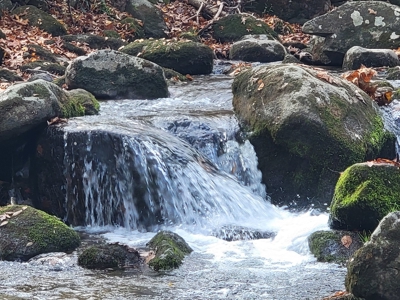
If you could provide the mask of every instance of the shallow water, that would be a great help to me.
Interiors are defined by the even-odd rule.
[[[257,166],[257,159],[250,143],[242,141],[238,124],[232,110],[231,78],[221,75],[195,77],[195,82],[170,87],[171,97],[166,99],[148,100],[123,100],[102,102],[100,116],[84,117],[71,120],[64,128],[66,136],[82,130],[88,132],[87,153],[93,152],[91,132],[98,130],[116,132],[126,135],[124,149],[134,149],[151,158],[153,171],[165,175],[165,180],[158,180],[157,187],[164,187],[153,194],[164,196],[165,204],[161,208],[164,222],[156,227],[172,230],[182,236],[194,250],[179,269],[170,272],[158,274],[148,269],[119,272],[109,272],[85,270],[77,266],[77,254],[33,261],[28,263],[0,262],[0,299],[320,299],[344,288],[345,268],[334,264],[318,263],[308,252],[307,237],[316,230],[327,229],[328,213],[307,212],[295,213],[270,205]],[[107,218],[94,218],[91,210],[87,209],[87,226],[79,229],[91,234],[103,237],[112,242],[119,242],[142,249],[156,232],[145,232],[134,222],[125,222],[125,227],[113,226]],[[112,186],[113,190],[125,191],[117,194],[125,204],[130,201],[128,180],[119,177],[110,182],[106,171],[102,173],[102,184],[98,183],[100,171],[93,168],[92,159],[86,159],[84,183],[86,200],[93,208],[99,194],[108,198],[107,190],[99,192],[102,186]],[[245,227],[251,232],[271,232],[274,237],[269,239],[249,240],[228,242],[214,236],[216,231],[227,226]],[[149,168],[148,163],[137,158],[137,167],[143,167],[144,172]],[[124,217],[132,219],[137,214],[132,206]],[[75,163],[66,155],[64,163],[71,164]],[[172,157],[177,157],[181,165],[177,166]],[[74,143],[66,143],[64,147],[75,147]],[[118,161],[120,155],[116,152],[114,159]],[[121,167],[126,174],[129,170]],[[101,205],[100,209],[109,209]],[[100,167],[103,162],[96,162]]]

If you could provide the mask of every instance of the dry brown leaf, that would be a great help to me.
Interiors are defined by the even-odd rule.
[[[258,87],[257,90],[260,91],[264,88],[264,81],[263,83],[262,79],[260,79],[256,82],[258,83]]]
[[[346,235],[341,238],[342,245],[348,249],[352,243],[352,238],[348,235]]]
[[[2,227],[8,224],[8,221],[3,221],[0,225],[0,227]]]
[[[368,13],[372,15],[376,15],[377,13],[378,12],[370,8],[368,8]]]

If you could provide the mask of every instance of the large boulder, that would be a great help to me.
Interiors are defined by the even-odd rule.
[[[56,85],[52,83],[42,80],[35,80],[35,81],[23,83],[11,86],[0,95],[0,140],[4,141],[8,139],[13,138],[39,126],[45,124],[47,120],[57,116],[62,117],[71,117],[85,115],[85,108],[83,104],[78,103],[75,98],[71,98],[68,93]]]
[[[271,66],[260,66],[240,73],[233,82],[233,104],[235,112],[244,127],[249,133],[250,140],[253,144],[259,160],[259,167],[263,174],[263,180],[274,203],[287,204],[293,201],[299,205],[317,204],[313,199],[329,203],[340,171],[357,162],[380,155],[394,157],[394,136],[385,130],[377,106],[368,95],[346,80],[294,64],[282,64]]]
[[[28,206],[11,205],[0,208],[0,259],[5,260],[19,260],[26,261],[32,257],[43,253],[56,252],[67,252],[72,251],[79,246],[80,242],[79,235],[72,229],[67,226],[58,219],[43,212]]]
[[[156,7],[150,1],[146,0],[126,0],[125,11],[131,14],[135,18],[140,19],[143,23],[143,29],[144,33],[147,38],[163,38],[167,37],[167,33],[168,29],[164,21],[163,15],[160,10]]]
[[[398,29],[400,25],[400,7],[385,2],[375,1],[349,1],[332,11],[309,21],[303,25],[303,32],[318,36],[314,41],[312,52],[314,60],[324,64],[337,65],[342,65],[343,59],[345,54],[351,47],[356,46],[366,47],[372,49],[397,49],[400,45],[400,33]]]
[[[249,15],[244,16],[239,14],[235,14],[224,17],[213,23],[212,27],[213,31],[213,37],[217,40],[223,43],[237,41],[246,35],[252,34],[255,35],[266,35],[270,38],[273,39],[277,37],[277,33],[276,33],[262,20]]]
[[[30,26],[36,26],[41,29],[55,36],[59,36],[67,34],[67,31],[63,24],[61,23],[49,14],[38,8],[34,6],[30,5],[24,5],[26,6],[21,6],[15,9],[12,13],[20,16],[24,19],[28,19]]]
[[[366,300],[390,300],[399,299],[400,291],[400,271],[400,263],[399,259],[400,253],[400,212],[396,211],[389,214],[383,218],[376,229],[373,233],[369,242],[356,252],[349,264],[346,279],[346,289],[355,296],[360,297]]]
[[[283,45],[278,41],[269,39],[266,35],[248,35],[250,36],[245,36],[239,41],[232,44],[229,54],[229,58],[233,60],[240,60],[254,62],[267,62],[282,61],[286,55],[286,51]]]
[[[369,49],[357,46],[354,46],[347,51],[345,55],[342,68],[345,70],[354,70],[358,69],[363,65],[367,67],[394,67],[399,65],[399,60],[397,54],[393,50],[389,49]]]
[[[102,98],[122,98],[151,99],[165,97],[168,95],[168,90],[167,85],[162,68],[154,63],[144,59],[128,55],[117,51],[109,50],[101,50],[90,55],[76,58],[68,67],[65,74],[65,81],[69,88],[82,88],[92,93],[95,97]]]
[[[275,15],[284,20],[293,22],[300,23],[313,18],[319,15],[326,13],[330,9],[331,5],[331,0],[298,0],[294,1],[290,0],[258,0],[250,3],[246,5],[246,9],[250,11],[254,11],[260,15],[265,14]]]
[[[166,270],[174,269],[179,267],[183,263],[184,257],[192,252],[192,248],[188,245],[184,239],[178,235],[170,231],[160,231],[151,239],[147,245],[154,253],[154,255],[149,262],[149,266],[153,268],[155,271]]]
[[[187,40],[182,40],[178,41],[161,39],[162,40],[138,40],[129,44],[120,50],[122,52],[134,56],[139,56],[144,59],[151,61],[165,68],[171,69],[183,74],[199,75],[200,74],[210,74],[213,67],[213,52],[211,48],[203,44]]]
[[[368,162],[355,164],[346,169],[342,174],[337,182],[330,210],[330,227],[337,229],[360,230],[374,230],[382,218],[390,212],[400,207],[400,172],[398,166],[389,162]]]

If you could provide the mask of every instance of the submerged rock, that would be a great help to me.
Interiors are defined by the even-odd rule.
[[[150,249],[154,251],[154,257],[149,262],[149,266],[153,268],[155,271],[166,270],[174,269],[179,267],[182,263],[185,256],[189,254],[193,251],[191,247],[187,244],[183,238],[176,234],[170,231],[161,231],[152,238],[147,245]]]
[[[261,66],[240,73],[233,82],[233,105],[236,114],[247,131],[259,159],[259,167],[263,174],[263,180],[274,204],[289,204],[293,201],[302,206],[313,204],[313,198],[329,199],[333,193],[334,187],[338,177],[338,173],[352,164],[379,156],[394,157],[394,136],[386,131],[377,106],[369,96],[349,82],[337,77],[293,64],[284,64],[272,66]]]
[[[141,58],[134,57],[117,51],[109,50],[100,50],[89,55],[76,58],[68,67],[65,74],[65,81],[69,88],[73,89],[78,88],[82,88],[92,93],[95,97],[108,99],[114,98],[152,99],[156,98],[167,97],[168,93],[167,85],[162,68],[154,63]]]
[[[139,252],[136,250],[127,246],[118,244],[103,244],[101,245],[96,245],[90,246],[84,249],[80,254],[78,258],[78,264],[84,268],[93,269],[105,269],[110,268],[117,269],[127,267],[139,267],[141,261]]]
[[[368,162],[355,164],[346,169],[340,177],[336,185],[330,211],[330,226],[335,229],[356,230],[374,230],[381,219],[391,211],[396,210],[400,207],[400,171],[398,166],[390,163],[380,163]]]
[[[314,42],[312,53],[313,59],[321,63],[335,65],[342,65],[343,59],[345,54],[351,47],[356,46],[367,47],[371,49],[397,49],[400,45],[400,33],[398,29],[400,25],[400,7],[381,1],[350,1],[333,10],[324,15],[320,16],[305,23],[303,27],[303,32],[314,35],[319,36]]]
[[[346,263],[353,254],[361,247],[363,243],[361,240],[359,233],[355,232],[343,231],[316,231],[308,238],[308,242],[311,253],[316,257],[318,261],[323,262],[332,262],[342,264]]]
[[[79,246],[80,242],[79,235],[72,229],[68,227],[57,218],[49,215],[44,212],[28,206],[12,205],[0,208],[0,217],[1,221],[0,228],[0,259],[7,260],[20,260],[25,261],[39,254],[53,252],[68,252],[73,250]]]
[[[225,226],[220,229],[213,232],[214,236],[223,240],[230,241],[246,240],[267,239],[275,237],[276,233],[272,232],[268,232],[237,226]]]
[[[161,39],[162,40],[138,40],[131,43],[121,49],[121,52],[134,56],[139,56],[144,59],[151,61],[165,68],[171,69],[182,74],[189,74],[193,75],[208,74],[212,73],[214,55],[212,49],[206,45],[188,40],[183,40],[177,41]]]
[[[400,253],[400,212],[396,211],[389,214],[383,218],[376,229],[371,236],[371,240],[356,252],[349,264],[346,279],[346,289],[356,296],[369,300],[374,300],[378,299],[385,300],[390,300],[399,299],[400,291],[400,271],[400,263],[399,259]]]

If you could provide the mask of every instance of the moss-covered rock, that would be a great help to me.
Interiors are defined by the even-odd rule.
[[[18,15],[22,18],[28,20],[31,26],[36,26],[41,29],[55,36],[59,36],[67,34],[67,31],[63,25],[57,20],[49,14],[38,8],[34,6],[30,5],[24,5],[26,6],[21,6],[15,9],[12,13]]]
[[[78,264],[84,268],[93,269],[104,269],[111,268],[115,269],[122,268],[126,266],[134,267],[139,265],[141,261],[140,259],[140,255],[137,250],[128,247],[123,245],[117,244],[102,244],[100,245],[96,245],[90,246],[84,249],[80,254],[78,258]]]
[[[358,297],[374,300],[377,299],[386,300],[399,299],[400,291],[400,271],[400,263],[399,259],[400,253],[400,212],[397,211],[389,214],[381,221],[376,229],[371,236],[371,240],[356,252],[349,264],[346,279],[346,290]]]
[[[339,173],[350,165],[377,157],[394,158],[394,136],[385,130],[382,119],[377,106],[369,96],[349,82],[329,74],[332,84],[318,77],[316,71],[292,63],[272,66],[261,66],[240,73],[233,82],[233,107],[239,119],[246,130],[258,156],[259,167],[263,174],[263,180],[274,203],[289,205],[292,201],[299,205],[319,204],[311,199],[322,199],[328,203],[332,195]]]
[[[67,226],[58,219],[32,207],[26,206],[13,205],[0,208],[0,218],[3,219],[7,215],[10,217],[1,222],[5,225],[0,227],[0,259],[7,260],[21,260],[25,261],[38,254],[52,252],[68,252],[73,250],[79,246],[80,242],[79,235],[72,229]]]
[[[130,33],[129,35],[125,36],[125,39],[130,42],[135,40],[137,39],[144,38],[145,36],[144,30],[141,24],[138,19],[128,17],[121,20],[121,23],[128,26],[128,29]]]
[[[11,70],[1,68],[0,71],[0,79],[2,79],[8,81],[23,81],[23,78],[16,73],[17,72],[9,71]]]
[[[337,229],[360,230],[374,230],[378,224],[380,220],[390,212],[400,209],[400,171],[398,167],[390,163],[378,163],[368,162],[355,164],[346,169],[340,177],[336,185],[330,212],[330,227]]]
[[[399,80],[400,78],[400,67],[398,66],[388,69],[387,74],[387,75],[386,79],[389,80]]]
[[[81,89],[75,89],[67,92],[68,97],[69,101],[63,106],[62,111],[62,116],[67,118],[77,116],[90,115],[94,115],[98,114],[100,108],[100,104],[92,94],[85,90]]]
[[[117,50],[121,47],[127,44],[120,38],[108,37],[108,38],[92,34],[79,34],[77,35],[65,35],[61,37],[63,41],[67,43],[76,42],[83,43],[87,44],[90,48],[95,49],[110,49]]]
[[[260,34],[264,34],[268,36],[272,39],[276,38],[278,36],[263,20],[253,17],[249,15],[244,16],[239,14],[235,14],[224,17],[217,21],[212,25],[213,32],[213,37],[217,40],[223,43],[227,42],[231,42],[240,40],[243,36],[251,34],[254,35]]]
[[[166,79],[167,79],[173,82],[176,81],[180,81],[185,82],[190,80],[184,75],[171,69],[165,68],[163,68]]]
[[[126,2],[125,11],[131,14],[133,17],[142,21],[143,25],[142,27],[146,38],[166,38],[168,29],[166,25],[162,14],[160,10],[156,7],[148,0],[127,0]]]
[[[59,57],[50,51],[38,45],[32,44],[28,44],[30,45],[26,45],[27,50],[24,54],[24,58],[29,58],[33,57],[36,59],[41,59],[39,60],[55,63],[61,60]]]
[[[26,72],[30,69],[34,69],[38,68],[41,70],[46,71],[53,74],[62,75],[65,73],[66,67],[61,65],[58,63],[54,63],[43,61],[35,61],[23,65],[19,68],[22,72]]]
[[[172,269],[177,268],[181,265],[185,256],[193,251],[189,245],[184,241],[182,237],[172,232],[168,231],[161,231],[154,236],[147,245],[155,252],[155,257],[149,261],[149,266],[157,271],[162,270],[168,270]]]
[[[135,41],[122,48],[120,52],[135,56],[139,56],[144,59],[151,61],[163,67],[171,69],[183,74],[189,74],[193,75],[204,74],[210,74],[213,67],[213,57],[214,57],[212,49],[203,44],[187,40],[174,41],[161,39],[162,40],[141,40]]]
[[[308,242],[311,253],[316,257],[318,261],[323,262],[332,262],[342,264],[346,263],[353,254],[357,250],[361,247],[363,243],[358,233],[354,232],[344,231],[316,231],[308,238]]]
[[[167,85],[162,68],[154,63],[141,58],[134,57],[117,51],[109,50],[101,50],[84,57],[79,57],[72,62],[67,69],[65,75],[66,83],[70,89],[82,88],[90,92],[97,98],[121,98],[144,99],[150,99],[166,97],[168,93]]]

